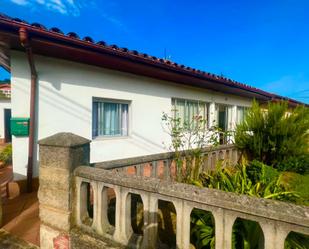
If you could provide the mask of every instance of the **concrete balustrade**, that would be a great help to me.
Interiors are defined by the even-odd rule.
[[[136,248],[158,248],[158,204],[160,200],[170,202],[174,205],[177,214],[176,223],[176,249],[190,249],[190,217],[193,209],[205,210],[212,213],[215,223],[216,249],[230,249],[232,244],[232,228],[237,218],[246,219],[258,222],[264,234],[264,249],[283,249],[286,237],[292,231],[309,235],[309,208],[282,202],[257,198],[184,184],[150,177],[145,177],[143,173],[143,166],[149,161],[149,157],[146,161],[139,160],[140,169],[136,169],[137,176],[125,174],[121,167],[115,167],[119,170],[108,170],[88,166],[89,160],[89,141],[71,134],[58,134],[40,142],[40,188],[39,193],[41,228],[41,248],[53,248],[53,240],[62,234],[67,235],[70,239],[68,248],[80,249],[79,245],[86,245],[90,248],[121,248],[121,245],[130,245]],[[139,195],[143,203],[143,212],[144,222],[142,235],[134,234],[131,223],[131,194]],[[115,227],[111,226],[108,219],[108,189],[114,189],[116,201],[115,216]],[[158,174],[157,168],[160,163],[156,160],[151,160],[151,175]],[[93,216],[89,218],[88,205],[93,205]],[[106,241],[118,242],[117,246],[101,242]],[[166,167],[169,163],[170,158],[164,158]],[[229,156],[235,156],[235,152],[228,151]],[[218,157],[220,152],[212,152]],[[227,153],[221,153],[222,156],[227,157]],[[132,161],[125,166],[132,165]]]
[[[140,243],[134,246],[140,248],[156,248],[157,238],[157,220],[158,200],[168,201],[174,204],[177,214],[176,237],[177,248],[181,249],[185,249],[189,248],[190,242],[190,216],[193,209],[196,208],[210,212],[214,215],[216,236],[216,248],[221,249],[230,249],[232,244],[232,229],[236,219],[239,218],[246,219],[258,222],[263,230],[265,240],[264,249],[283,249],[285,240],[289,232],[293,231],[309,235],[309,208],[282,202],[237,195],[212,189],[202,189],[194,186],[172,182],[166,182],[155,179],[133,176],[127,176],[121,173],[116,174],[111,171],[81,166],[75,170],[75,175],[79,182],[96,181],[107,185],[111,188],[115,189],[117,201],[116,216],[116,226],[113,239],[121,243],[126,244],[132,241],[132,230],[130,220],[130,205],[128,199],[129,193],[137,194],[141,196],[144,204],[144,236]],[[97,205],[98,212],[106,214],[108,210]],[[81,205],[77,203],[77,208]],[[77,224],[82,224],[78,220]],[[98,192],[95,196],[100,195]]]
[[[175,163],[174,161],[175,153],[171,152],[163,153],[139,157],[108,161],[106,162],[96,163],[93,165],[97,168],[112,170],[119,172],[131,173],[134,171],[131,175],[142,176],[147,176],[147,170],[146,166],[149,166],[150,170],[149,175],[153,178],[158,178],[169,181],[175,179]],[[219,145],[221,146],[204,148],[202,152],[203,161],[202,166],[199,170],[200,172],[208,170],[215,169],[217,162],[221,160],[230,165],[235,165],[238,161],[240,155],[238,151],[234,145]]]

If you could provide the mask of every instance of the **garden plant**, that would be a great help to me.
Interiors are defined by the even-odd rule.
[[[237,165],[229,165],[224,161],[219,161],[215,170],[200,173],[203,162],[208,159],[203,155],[203,148],[207,146],[217,146],[219,142],[220,130],[215,127],[207,127],[207,121],[198,116],[193,116],[191,122],[186,123],[175,115],[170,116],[164,113],[162,120],[171,138],[170,149],[175,152],[176,174],[177,181],[196,185],[200,187],[212,188],[257,197],[291,202],[308,206],[309,202],[308,193],[304,192],[308,190],[309,156],[309,111],[307,107],[301,106],[291,109],[286,102],[270,103],[265,107],[254,101],[252,107],[248,110],[242,123],[238,124],[234,132],[235,144],[242,153],[242,158]],[[211,213],[200,210],[193,210],[191,217],[191,243],[197,248],[202,249],[215,248],[214,223]],[[257,223],[246,220],[237,220],[233,228],[233,249],[259,249],[262,243],[259,238],[264,234]],[[309,237],[292,232],[286,239],[285,248],[290,249],[294,248],[301,249],[309,248]],[[301,192],[297,185],[305,186]],[[226,132],[225,136],[230,136],[230,132]]]

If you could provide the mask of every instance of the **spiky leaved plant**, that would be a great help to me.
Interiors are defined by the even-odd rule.
[[[296,158],[301,158],[301,160],[293,160],[292,164],[289,163],[291,170],[294,163],[307,163],[302,167],[309,169],[308,160],[304,160],[303,157],[309,157],[309,148],[308,144],[309,140],[309,108],[300,105],[293,109],[289,109],[287,102],[269,103],[266,108],[261,106],[254,100],[252,107],[247,111],[244,122],[243,122],[236,127],[235,136],[235,143],[237,147],[245,152],[249,158],[258,160],[268,165],[271,165],[277,168],[283,163],[287,162],[291,157]],[[300,165],[298,167],[305,171],[307,169],[303,169]]]

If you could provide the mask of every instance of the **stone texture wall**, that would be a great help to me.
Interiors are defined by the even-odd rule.
[[[40,244],[42,249],[50,249],[54,248],[54,238],[62,234],[69,234],[73,224],[71,220],[72,218],[73,192],[73,179],[72,174],[75,167],[82,164],[89,165],[89,140],[77,136],[69,133],[61,133],[42,140],[39,142],[40,146],[40,164],[39,175],[40,185],[38,193],[40,208],[40,217],[41,221],[40,234]]]

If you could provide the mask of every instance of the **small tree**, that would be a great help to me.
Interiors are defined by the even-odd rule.
[[[203,148],[211,146],[215,146],[219,144],[219,130],[215,127],[208,129],[207,124],[207,120],[202,118],[200,115],[193,116],[191,120],[187,122],[176,116],[170,116],[166,113],[163,113],[162,119],[164,128],[171,137],[171,144],[168,145],[169,149],[175,153],[174,158],[176,166],[176,180],[179,182],[185,182],[187,183],[198,180],[201,167],[205,159],[203,152]]]
[[[289,109],[287,102],[272,103],[268,103],[267,109],[263,109],[256,101],[254,101],[251,109],[248,110],[244,122],[240,124],[236,127],[235,138],[235,142],[237,147],[245,152],[249,158],[258,160],[268,165],[271,165],[275,167],[280,167],[280,164],[287,162],[291,158],[299,158],[304,156],[309,157],[308,143],[309,139],[309,108],[302,106],[298,106],[294,109]]]

